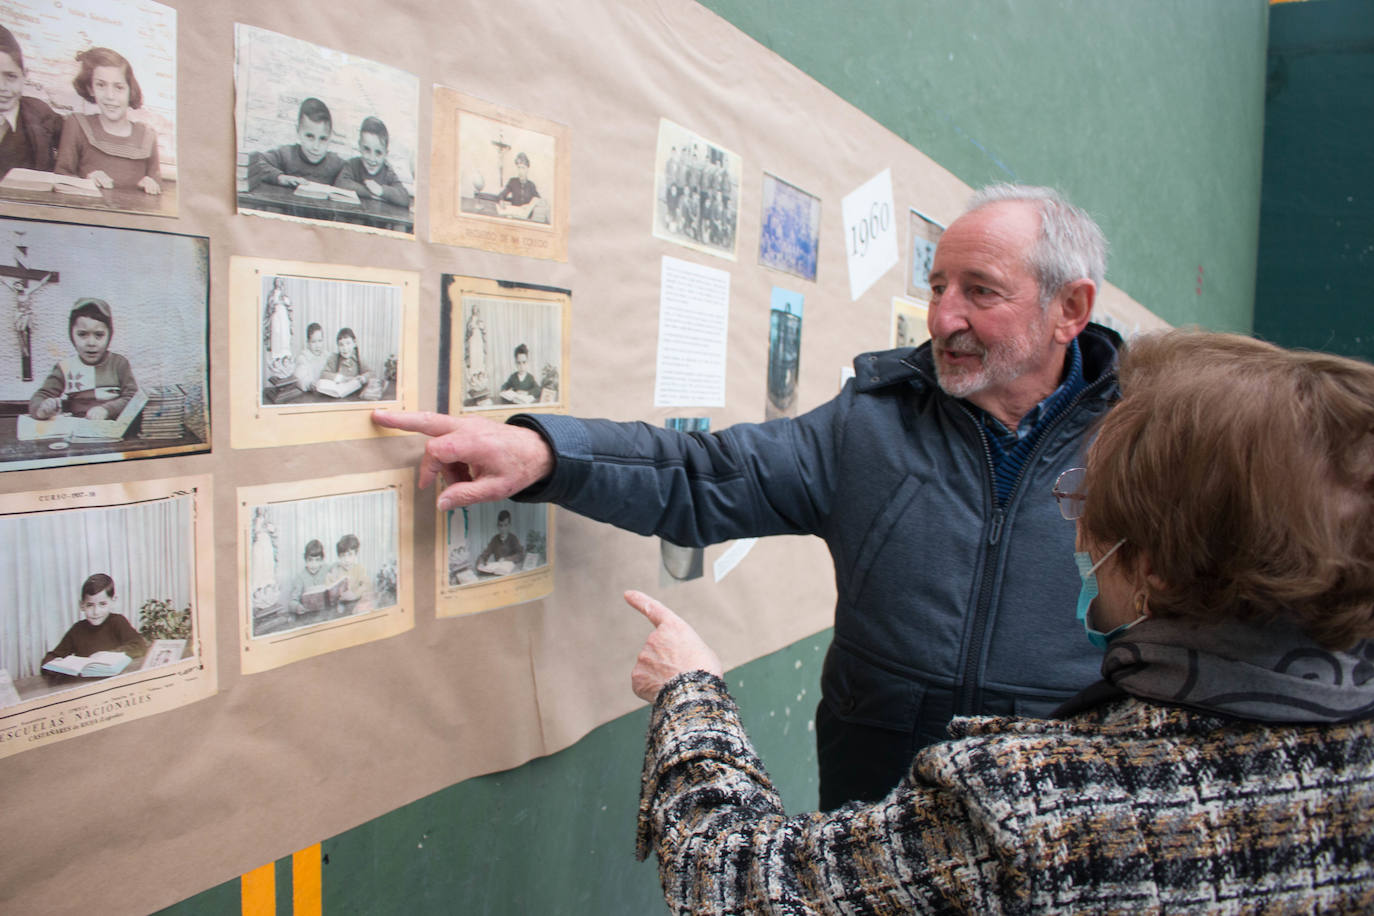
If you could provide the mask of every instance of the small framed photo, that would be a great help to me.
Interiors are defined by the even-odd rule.
[[[765,402],[765,420],[796,415],[803,312],[803,296],[799,293],[778,287],[772,287],[769,332],[769,353],[767,375],[767,394]]]
[[[442,276],[440,364],[440,408],[453,413],[480,412],[502,417],[523,412],[566,412],[570,402],[569,357],[571,294],[566,290],[451,275]]]
[[[235,111],[237,134],[236,180],[238,212],[414,237],[420,85],[414,75],[377,62],[248,25],[236,24]]]
[[[212,485],[210,474],[197,476],[0,495],[0,576],[16,586],[0,609],[0,758],[177,707],[214,695],[217,688],[214,615]]]
[[[0,218],[0,299],[11,299],[9,332],[0,337],[0,469],[11,470],[209,451],[209,242],[206,238],[158,232]]]
[[[910,234],[911,238],[910,261],[906,287],[906,291],[909,296],[928,300],[930,296],[929,275],[938,241],[944,230],[944,226],[913,208],[909,212]]]
[[[553,590],[553,508],[547,504],[519,503],[504,499],[440,513],[437,543],[437,616],[458,616],[526,602],[547,596]]]
[[[373,407],[417,410],[418,276],[412,272],[233,257],[230,263],[232,444],[239,449],[378,436],[388,434],[370,422]]]
[[[660,537],[659,586],[666,587],[701,578],[704,573],[704,548],[680,546]],[[709,433],[711,418],[704,416],[691,417],[669,417],[664,420],[664,427],[686,433]]]
[[[0,95],[0,115],[17,130],[0,148],[0,198],[19,202],[175,217],[178,212],[177,100],[177,11],[150,0],[127,2],[120,0],[6,0],[0,22],[0,66],[19,80],[19,86]],[[97,96],[98,86],[110,89]]]
[[[242,671],[247,675],[302,659],[396,635],[413,628],[414,616],[410,531],[413,503],[412,472],[397,470],[241,488],[238,493],[241,588],[240,614]]]
[[[820,235],[821,199],[766,172],[763,176],[759,264],[811,281],[816,281]]]
[[[930,339],[927,327],[928,303],[923,300],[913,300],[900,297],[892,297],[891,329],[891,344],[892,348],[917,347]]]
[[[570,131],[565,125],[436,86],[434,90],[435,121],[432,158],[431,241],[559,261],[567,261],[570,184]]]
[[[667,119],[660,119],[655,162],[656,187],[652,219],[653,236],[730,260],[736,260],[742,165],[739,155]]]

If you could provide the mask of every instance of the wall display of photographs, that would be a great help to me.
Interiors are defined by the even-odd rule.
[[[891,346],[894,348],[919,346],[930,339],[927,327],[928,305],[926,301],[911,300],[900,297],[892,297],[892,323]]]
[[[432,148],[431,241],[530,257],[567,261],[570,185],[570,129],[563,125],[438,86],[434,88],[434,126]]]
[[[761,265],[788,273],[809,281],[815,281],[817,274],[821,203],[820,199],[766,172],[763,176],[759,260]]]
[[[439,513],[436,557],[437,613],[439,617],[459,616],[536,600],[552,593],[554,567],[552,506],[500,500]]]
[[[906,287],[907,295],[927,300],[931,294],[928,277],[933,264],[935,249],[945,227],[912,208],[909,217],[911,239],[910,262]]]
[[[497,418],[523,412],[566,412],[570,400],[569,363],[571,299],[570,291],[445,274],[442,278],[439,407],[452,413],[483,412]]]
[[[269,447],[397,434],[370,423],[373,407],[418,410],[418,276],[414,272],[234,257],[230,258],[230,331],[231,433],[233,448]]]
[[[239,212],[333,225],[338,227],[414,236],[420,87],[416,76],[386,65],[259,28],[235,24],[236,54],[237,199]]]
[[[655,164],[656,187],[651,228],[654,236],[699,251],[736,261],[742,163],[740,156],[666,119],[660,119]]]
[[[210,450],[208,347],[209,245],[205,238],[158,232],[0,218],[0,300],[11,299],[9,327],[0,332],[0,471],[150,457]]]
[[[704,548],[680,546],[660,537],[660,552],[659,585],[665,587],[700,578],[704,575]],[[686,433],[709,433],[710,417],[698,417],[671,417],[665,419],[664,424],[666,428]]]
[[[765,420],[796,415],[803,305],[803,297],[800,293],[773,286],[771,296]]]
[[[0,0],[0,74],[20,85],[0,93],[0,113],[15,126],[17,141],[0,145],[0,198],[32,203],[175,216],[178,210],[177,162],[176,11],[152,0]]]
[[[413,502],[413,473],[406,469],[238,488],[241,660],[243,674],[257,673],[309,657],[390,637],[411,629],[414,624],[411,529]]]
[[[0,758],[188,704],[215,694],[217,687],[214,619],[212,485],[210,474],[197,476],[0,495],[0,577],[9,584],[9,596],[0,609]]]

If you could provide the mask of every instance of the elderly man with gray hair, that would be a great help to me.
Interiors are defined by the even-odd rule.
[[[653,426],[550,415],[513,417],[505,426],[476,418],[376,411],[375,423],[434,435],[421,462],[421,485],[442,476],[441,508],[505,498],[556,503],[591,518],[688,546],[773,534],[813,534],[824,538],[834,561],[837,599],[833,640],[824,664],[816,721],[821,808],[882,798],[904,775],[916,750],[943,739],[953,715],[1045,715],[1096,679],[1101,658],[1083,651],[1081,628],[1064,609],[1075,604],[1080,584],[1073,562],[1073,531],[1063,523],[1050,490],[1057,473],[1080,462],[1089,432],[1117,397],[1115,366],[1120,338],[1088,320],[1105,272],[1106,242],[1094,221],[1052,189],[997,184],[979,192],[939,240],[931,272],[927,345],[859,355],[854,378],[835,399],[800,417],[733,426],[712,434],[686,434]]]

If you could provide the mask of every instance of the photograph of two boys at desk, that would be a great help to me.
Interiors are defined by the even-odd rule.
[[[55,672],[51,663],[73,655],[88,658],[99,652],[115,652],[125,657],[113,676],[125,676],[194,655],[194,554],[191,498],[183,497],[106,507],[13,514],[0,518],[0,576],[11,585],[11,597],[0,609],[0,706],[99,684],[108,678],[74,676]]]
[[[402,70],[262,29],[237,23],[235,85],[240,98],[236,113],[237,141],[237,201],[240,212],[279,214],[300,219],[337,222],[413,235],[419,114],[418,79]]]

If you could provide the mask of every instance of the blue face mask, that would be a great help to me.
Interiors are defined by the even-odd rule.
[[[1144,613],[1134,621],[1121,625],[1106,633],[1094,629],[1087,618],[1092,601],[1100,594],[1095,572],[1125,541],[1124,537],[1111,547],[1096,563],[1092,562],[1088,553],[1084,551],[1075,551],[1074,556],[1082,581],[1076,609],[1077,619],[1082,622],[1089,640],[1093,646],[1104,651],[1109,643],[1146,618]]]

